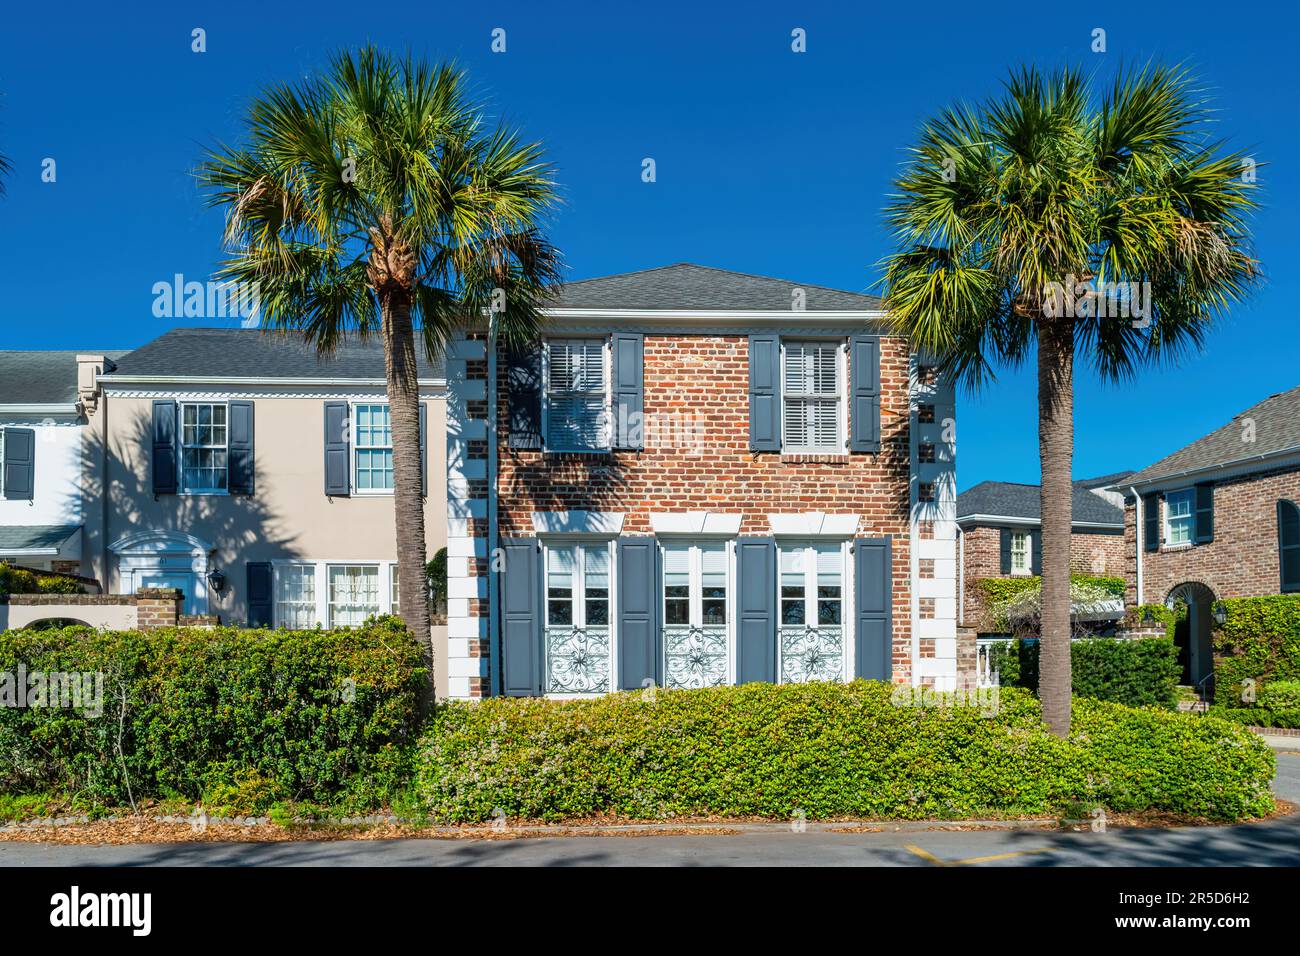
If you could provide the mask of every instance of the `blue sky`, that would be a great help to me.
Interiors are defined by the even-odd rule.
[[[1081,477],[1147,465],[1270,394],[1300,384],[1297,253],[1300,236],[1300,34],[1294,9],[1227,8],[1206,3],[1051,5],[994,12],[987,5],[766,3],[472,4],[386,4],[372,11],[353,2],[317,2],[297,12],[272,4],[229,1],[218,4],[142,2],[127,5],[13,6],[0,41],[0,151],[15,163],[0,210],[0,348],[132,348],[176,322],[153,317],[151,286],[176,274],[206,280],[220,256],[221,213],[205,209],[190,172],[207,144],[238,138],[244,105],[264,85],[300,77],[322,65],[330,51],[368,41],[464,65],[494,111],[547,144],[565,199],[551,231],[575,279],[687,261],[857,290],[872,290],[890,243],[879,212],[918,124],[946,103],[994,94],[1013,64],[1078,64],[1108,77],[1122,62],[1187,61],[1213,96],[1222,136],[1265,163],[1254,241],[1268,278],[1258,294],[1213,333],[1205,353],[1120,386],[1102,386],[1087,372],[1077,382],[1075,475]],[[1038,473],[1033,369],[1003,373],[995,386],[958,404],[959,483],[962,489],[987,478],[1035,483]],[[796,26],[807,31],[807,53],[793,54],[789,37]],[[190,52],[192,28],[207,30],[207,53]],[[657,183],[640,181],[644,157],[657,161]],[[1106,29],[1107,53],[1089,50],[1095,27]],[[491,53],[491,31],[506,30],[506,53]],[[57,161],[57,182],[40,181],[44,158]]]

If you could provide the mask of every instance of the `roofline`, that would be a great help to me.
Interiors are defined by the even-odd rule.
[[[1123,491],[1132,488],[1164,484],[1178,479],[1205,475],[1206,476],[1237,469],[1248,473],[1253,465],[1271,465],[1277,461],[1300,455],[1300,445],[1293,445],[1278,450],[1207,466],[1175,472],[1166,473],[1143,479],[1128,478],[1114,485],[1106,486],[1106,490]]]
[[[811,323],[822,320],[887,319],[889,312],[880,309],[834,310],[720,310],[644,309],[578,308],[550,308],[540,310],[544,316],[557,318],[628,319],[644,319],[694,321],[700,320],[744,322],[758,319],[806,322]]]
[[[58,556],[61,552],[57,546],[52,548],[24,549],[8,549],[0,548],[0,555],[15,556]]]
[[[19,414],[78,415],[80,410],[76,403],[0,403],[0,413]]]
[[[238,385],[316,386],[334,387],[343,386],[353,387],[360,386],[371,387],[388,385],[385,379],[268,377],[175,376],[153,375],[129,375],[109,374],[99,376],[97,381],[107,384],[169,384]],[[448,382],[443,378],[419,378],[416,383],[420,386],[444,388]]]
[[[966,523],[971,524],[1004,524],[1041,525],[1041,518],[1028,518],[1021,516],[1014,516],[978,513],[959,515],[955,519],[958,524]],[[1071,527],[1090,528],[1123,529],[1124,523],[1122,519],[1115,522],[1077,521],[1072,520]]]

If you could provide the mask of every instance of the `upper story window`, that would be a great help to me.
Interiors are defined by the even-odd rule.
[[[1195,490],[1189,488],[1169,493],[1165,496],[1165,534],[1164,538],[1166,545],[1174,546],[1192,543],[1194,530]]]
[[[388,492],[394,489],[392,438],[390,409],[386,403],[356,404],[353,408],[354,436],[354,475],[355,487],[358,492]]]
[[[1282,593],[1291,593],[1300,592],[1300,506],[1290,500],[1278,500],[1277,508],[1280,578],[1280,589]]]
[[[844,421],[844,345],[834,341],[782,341],[782,414],[783,446],[784,450],[840,454],[845,451]]]
[[[179,409],[181,428],[181,491],[197,493],[225,492],[228,487],[228,435],[227,406],[223,403],[182,403]]]
[[[547,449],[560,451],[606,450],[610,448],[609,381],[606,342],[602,339],[557,339],[546,342],[545,362],[545,431]]]
[[[1032,544],[1031,535],[1027,532],[1020,531],[1011,533],[1011,574],[1016,575],[1030,575],[1032,567]]]

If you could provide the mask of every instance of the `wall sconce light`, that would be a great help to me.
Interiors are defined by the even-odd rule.
[[[214,568],[207,573],[207,580],[215,593],[220,594],[224,590],[226,583],[226,577],[222,571]]]
[[[1226,613],[1226,606],[1221,602],[1216,602],[1213,608],[1213,617],[1216,624],[1221,627],[1226,623],[1227,616]]]
[[[1143,612],[1142,619],[1142,623],[1149,625],[1155,623],[1155,616],[1151,608],[1146,608]]]

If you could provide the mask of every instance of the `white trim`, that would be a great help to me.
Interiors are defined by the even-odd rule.
[[[1143,489],[1141,493],[1149,493],[1167,488],[1181,488],[1189,481],[1194,484],[1209,479],[1223,480],[1246,476],[1259,471],[1267,471],[1295,466],[1300,467],[1300,446],[1290,446],[1274,451],[1208,466],[1171,473],[1137,481],[1127,479],[1117,485],[1106,486],[1106,490],[1125,491],[1132,492],[1136,489]]]
[[[359,487],[357,463],[357,451],[362,450],[370,451],[387,449],[391,454],[393,450],[391,411],[390,404],[386,397],[383,401],[362,398],[349,401],[349,460],[351,496],[358,497],[393,497],[395,493],[395,472],[394,476],[394,486],[390,488],[373,488],[363,489]],[[357,408],[362,406],[374,408],[382,406],[390,413],[388,426],[390,442],[388,446],[359,446],[356,439],[359,428],[357,424]]]
[[[570,318],[611,320],[646,319],[687,324],[701,320],[742,324],[757,321],[773,321],[801,323],[816,321],[842,321],[883,320],[888,318],[888,313],[880,310],[721,310],[566,308],[541,309],[544,316],[560,319]],[[791,288],[800,288],[797,283],[791,283]]]
[[[854,562],[851,558],[852,541],[846,539],[838,544],[840,580],[840,625],[822,625],[818,623],[819,597],[819,570],[816,556],[818,547],[832,543],[825,540],[804,540],[778,541],[776,552],[776,584],[775,605],[777,645],[776,650],[776,684],[784,684],[784,666],[781,637],[782,623],[782,582],[781,559],[782,553],[805,552],[802,560],[804,580],[804,627],[840,627],[842,641],[841,680],[846,682],[854,679],[856,656],[856,609],[851,601],[855,589]]]
[[[277,386],[370,387],[387,387],[386,379],[352,379],[346,378],[206,376],[125,375],[110,374],[98,376],[98,381],[106,384],[211,385]],[[427,379],[417,379],[417,385],[424,387],[446,387],[446,378]]]
[[[772,534],[778,537],[801,538],[852,538],[856,533],[860,516],[856,514],[829,514],[815,511],[811,512],[788,514],[768,514],[768,519]]]
[[[960,516],[954,520],[963,527],[975,525],[992,524],[1038,527],[1041,523],[1041,519],[991,514],[978,513]],[[1072,528],[1112,529],[1122,532],[1124,527],[1123,522],[1113,523],[1106,522],[1072,521]]]
[[[626,514],[621,513],[575,510],[571,511],[532,512],[532,521],[535,534],[554,536],[577,536],[584,535],[609,537],[621,534]]]
[[[6,403],[0,403],[0,414],[8,414],[77,416],[80,412],[80,406],[76,404]]]
[[[842,455],[849,452],[849,428],[848,407],[851,400],[851,387],[849,380],[848,340],[842,336],[825,338],[813,336],[805,337],[792,335],[779,337],[779,354],[781,453],[787,454]],[[817,345],[834,345],[836,349],[836,435],[832,445],[794,445],[788,441],[785,430],[786,416],[786,405],[789,397],[786,380],[786,362],[787,342],[794,344]],[[806,400],[817,393],[799,393],[799,398]],[[824,393],[820,398],[825,399]]]
[[[378,568],[378,615],[395,613],[392,608],[392,590],[394,577],[397,569],[397,562],[389,558],[379,559],[328,559],[276,558],[269,562],[272,566],[272,627],[282,626],[278,618],[279,569],[286,566],[312,566],[315,570],[316,593],[315,598],[315,621],[323,627],[330,627],[329,569],[333,567],[374,566]]]
[[[614,432],[612,392],[612,341],[608,335],[587,335],[565,336],[551,334],[543,340],[541,352],[541,410],[540,420],[542,446],[543,452],[559,454],[576,454],[607,453],[612,451]],[[602,409],[603,415],[603,444],[578,447],[558,447],[549,443],[549,424],[551,400],[550,375],[550,354],[552,345],[558,343],[571,344],[584,341],[600,343],[601,355],[603,395]],[[577,394],[590,394],[574,390],[565,390]]]
[[[742,519],[742,515],[703,511],[687,512],[653,513],[649,515],[652,531],[658,536],[690,535],[696,536],[734,537],[739,534]]]
[[[1195,486],[1186,486],[1167,491],[1162,493],[1157,503],[1163,535],[1160,550],[1179,550],[1194,545],[1196,538],[1196,519],[1197,507]],[[1187,539],[1176,542],[1172,533],[1170,500],[1171,496],[1186,496],[1188,503],[1188,514],[1176,516],[1180,519],[1185,519],[1187,523]]]
[[[712,538],[673,538],[668,541],[658,541],[659,559],[663,568],[667,548],[684,549],[687,553],[688,581],[688,625],[694,627],[704,627],[703,619],[702,570],[704,548],[715,550],[721,545],[725,568],[724,628],[726,649],[724,686],[735,685],[736,663],[736,592],[735,541]],[[669,626],[666,621],[666,589],[665,576],[661,572],[657,583],[658,621],[660,652],[659,666],[663,677],[664,686],[668,687],[667,643],[665,639],[665,628]]]
[[[1015,577],[1028,577],[1033,576],[1033,535],[1028,531],[1014,529],[1011,533],[1010,548],[1010,562],[1009,575]],[[1024,539],[1024,556],[1025,560],[1024,567],[1018,570],[1015,565],[1016,553],[1015,540],[1018,535]]]

